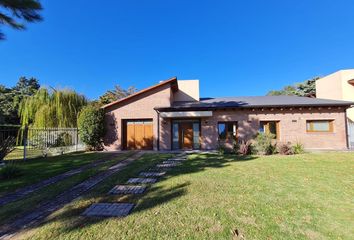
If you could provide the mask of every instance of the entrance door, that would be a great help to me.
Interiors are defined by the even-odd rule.
[[[193,127],[192,123],[185,122],[187,123],[181,123],[180,126],[180,135],[182,139],[181,140],[181,149],[193,149]]]
[[[172,120],[172,149],[176,150],[179,149],[189,150],[194,149],[200,149],[200,121],[198,120],[182,120],[176,119],[178,120]]]
[[[130,121],[130,120],[125,122],[125,149],[132,150],[138,149],[151,150],[153,149],[153,134],[152,121],[150,120],[134,120]]]

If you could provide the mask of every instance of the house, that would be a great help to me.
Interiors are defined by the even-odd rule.
[[[354,69],[349,69],[347,70],[341,70],[324,77],[316,81],[316,93],[317,97],[327,99],[354,101]],[[348,108],[347,111],[348,127],[348,131],[349,141],[351,148],[354,148],[354,108]]]
[[[106,124],[107,132],[104,140],[105,150],[143,149],[160,150],[193,149],[212,150],[218,147],[219,142],[223,142],[228,147],[232,147],[235,140],[246,139],[251,139],[259,132],[267,132],[275,134],[278,142],[300,142],[308,149],[347,149],[348,145],[346,133],[346,111],[354,102],[290,96],[229,97],[215,98],[199,98],[199,80],[178,80],[174,77],[119,100],[103,106],[106,114]]]

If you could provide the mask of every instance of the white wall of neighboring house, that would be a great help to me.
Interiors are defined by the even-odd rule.
[[[341,70],[329,75],[322,78],[316,81],[316,97],[319,98],[350,101],[354,103],[354,69],[350,69],[346,70]],[[348,139],[350,147],[354,149],[354,107],[347,109],[348,127]]]
[[[354,69],[347,70],[341,70],[329,75],[322,78],[316,81],[316,94],[317,98],[340,100],[350,101],[354,102],[354,85],[348,82],[354,79]],[[347,116],[350,120],[354,122],[354,108],[347,109]]]

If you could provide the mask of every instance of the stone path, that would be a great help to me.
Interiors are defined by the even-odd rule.
[[[123,169],[126,166],[143,155],[143,152],[139,152],[113,166],[107,170],[100,173],[65,191],[53,199],[42,203],[34,209],[29,213],[25,213],[16,218],[15,220],[10,223],[0,226],[0,239],[8,239],[12,237],[20,231],[29,227],[35,226],[42,222],[45,218],[53,212],[61,208],[89,190],[96,185],[107,178]]]
[[[83,214],[84,216],[107,217],[124,217],[128,215],[134,208],[135,204],[131,203],[95,203],[85,210]],[[163,162],[166,164],[157,164],[153,170],[142,172],[138,175],[145,177],[134,178],[130,178],[127,182],[128,184],[132,184],[136,183],[141,184],[149,184],[157,182],[157,178],[148,178],[151,177],[158,177],[162,176],[167,172],[160,172],[156,169],[162,168],[158,166],[165,165],[169,165],[169,168],[177,166],[181,164],[180,161],[183,161],[187,159],[186,157],[181,157],[185,154],[179,154],[177,158],[173,158]],[[136,185],[118,185],[109,191],[109,194],[140,194],[146,191],[146,186]]]
[[[130,213],[134,206],[134,204],[130,203],[96,203],[92,205],[87,209],[85,211],[83,214],[85,216],[90,216],[109,217],[122,217],[126,216]]]
[[[146,190],[146,186],[138,186],[120,185],[116,185],[114,188],[109,191],[109,194],[118,194],[116,195],[123,194],[142,194]]]
[[[9,203],[12,202],[19,200],[32,193],[52,184],[54,184],[65,179],[80,173],[88,169],[90,169],[102,164],[110,159],[115,155],[110,154],[109,158],[104,160],[99,160],[94,162],[90,164],[85,165],[76,169],[72,170],[66,172],[50,178],[42,181],[38,183],[21,188],[13,192],[0,197],[0,207]]]

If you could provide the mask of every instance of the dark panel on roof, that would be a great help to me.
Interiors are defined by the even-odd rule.
[[[354,102],[324,99],[303,97],[291,96],[258,96],[254,97],[233,97],[211,98],[201,98],[199,102],[176,102],[169,108],[156,108],[162,111],[165,110],[176,110],[199,109],[207,109],[230,108],[241,108],[264,107],[299,107],[322,106],[347,106],[354,105]]]

